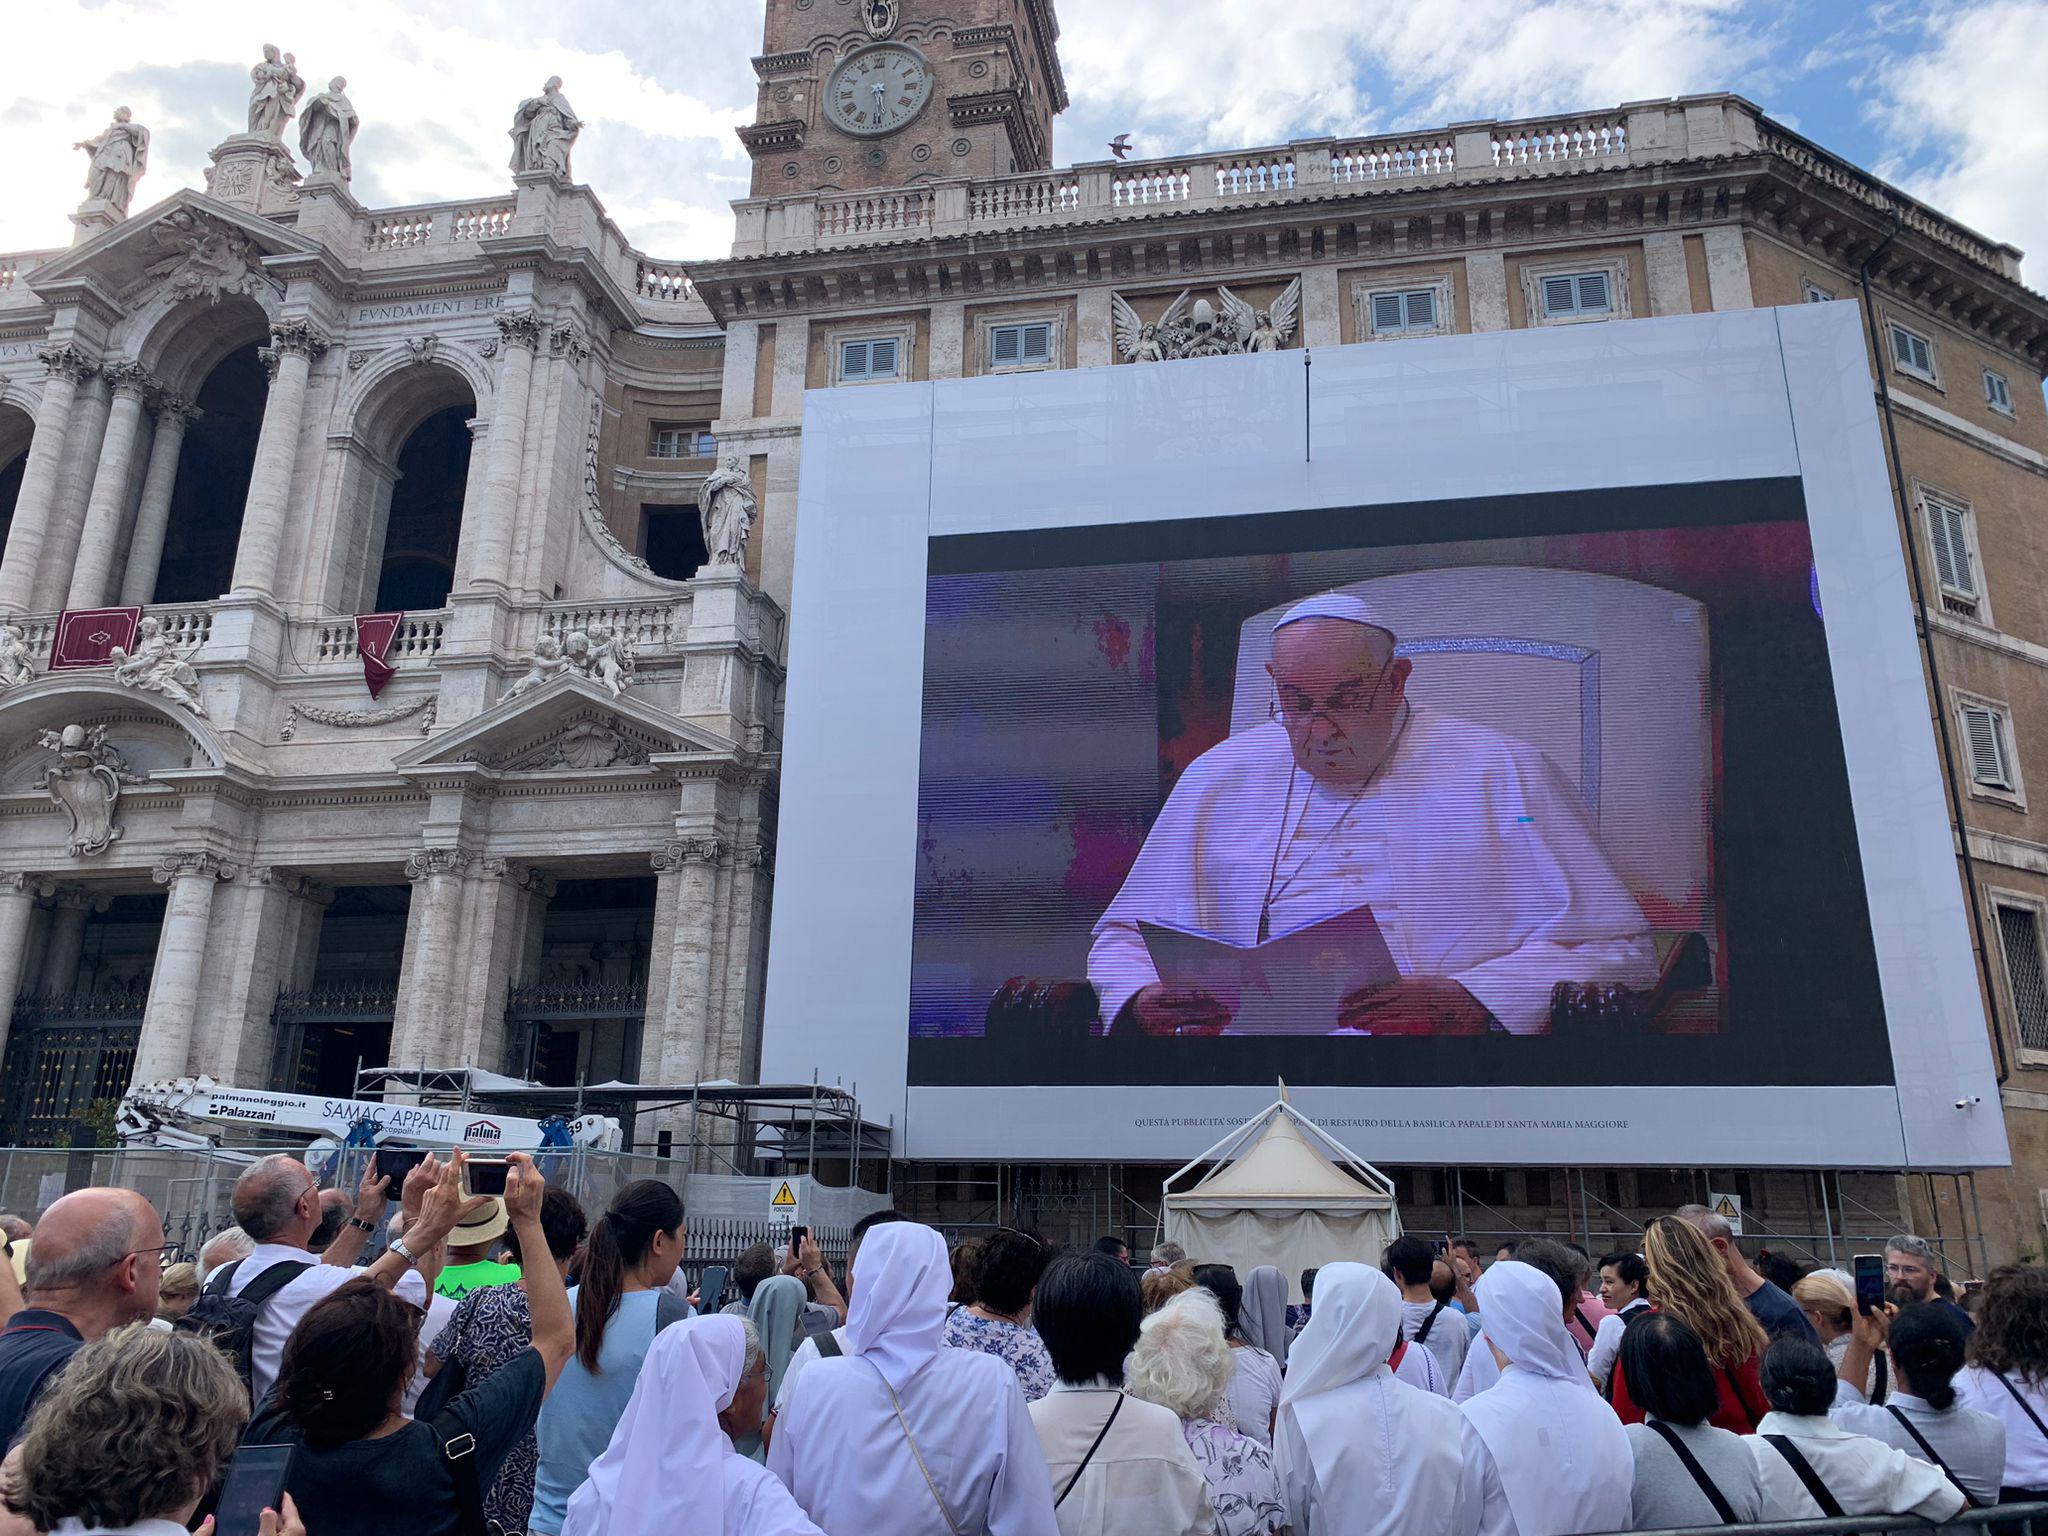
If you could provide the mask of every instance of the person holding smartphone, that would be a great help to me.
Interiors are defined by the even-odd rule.
[[[234,1451],[249,1409],[243,1387],[222,1352],[196,1335],[129,1324],[84,1345],[31,1412],[21,1441],[0,1480],[0,1504],[34,1531],[78,1530],[139,1536],[185,1527]],[[307,1536],[289,1494],[282,1496],[237,1530],[217,1525],[211,1517],[203,1529],[224,1536]]]

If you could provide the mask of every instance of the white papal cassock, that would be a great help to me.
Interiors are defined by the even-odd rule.
[[[812,1521],[830,1536],[952,1536],[1059,1536],[1047,1463],[1014,1372],[1003,1361],[978,1351],[940,1347],[951,1280],[947,1250],[939,1233],[910,1222],[877,1225],[863,1240],[857,1257],[844,1357],[818,1360],[790,1383],[771,1441],[768,1463]]]
[[[1363,793],[1324,786],[1297,769],[1284,726],[1275,720],[1233,736],[1200,756],[1175,785],[1124,884],[1095,929],[1087,971],[1111,1022],[1136,990],[1160,980],[1136,924],[1145,920],[1198,931],[1239,945],[1257,942],[1269,885],[1274,891],[1268,935],[1281,935],[1369,903],[1401,975],[1444,976],[1460,983],[1511,1033],[1533,1033],[1548,1027],[1551,986],[1561,980],[1649,986],[1657,977],[1656,951],[1644,912],[1606,859],[1576,791],[1539,749],[1487,727],[1412,704],[1388,757]]]

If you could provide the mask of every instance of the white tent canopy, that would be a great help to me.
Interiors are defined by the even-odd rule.
[[[1385,1246],[1401,1233],[1392,1181],[1291,1107],[1283,1084],[1279,1099],[1164,1182],[1164,1236],[1185,1248],[1193,1262],[1229,1263],[1242,1278],[1256,1265],[1274,1265],[1287,1278],[1290,1297],[1298,1302],[1300,1271],[1345,1259],[1378,1266]],[[1206,1165],[1213,1165],[1206,1176],[1182,1191],[1175,1185]]]

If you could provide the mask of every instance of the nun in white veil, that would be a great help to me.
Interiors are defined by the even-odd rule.
[[[770,1444],[768,1468],[786,1484],[800,1508],[831,1536],[1059,1536],[1047,1464],[1014,1371],[992,1354],[940,1346],[952,1280],[947,1248],[937,1231],[908,1221],[874,1226],[858,1248],[843,1356],[820,1359],[790,1380]]]
[[[1401,1328],[1400,1295],[1384,1274],[1358,1263],[1337,1263],[1318,1271],[1313,1314],[1294,1344],[1276,1423],[1275,1459],[1295,1536],[1448,1536],[1462,1530],[1458,1409],[1444,1397],[1401,1381],[1387,1365]]]
[[[1527,1264],[1502,1260],[1487,1270],[1477,1286],[1485,1341],[1500,1364],[1499,1381],[1461,1403],[1464,1536],[1569,1536],[1626,1529],[1630,1522],[1635,1462],[1630,1443],[1611,1407],[1589,1385],[1582,1356],[1565,1329],[1559,1287],[1549,1276]]]
[[[823,1536],[771,1473],[736,1452],[725,1425],[748,1419],[758,1424],[764,1398],[766,1362],[749,1324],[734,1315],[688,1319],[659,1332],[648,1352],[630,1400],[610,1442],[567,1507],[562,1536],[773,1536]]]

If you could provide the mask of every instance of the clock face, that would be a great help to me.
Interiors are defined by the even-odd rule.
[[[832,73],[826,85],[825,113],[832,123],[847,133],[863,136],[883,135],[905,125],[920,112],[931,94],[932,82],[925,58],[913,48],[893,43],[863,48],[847,57]]]

